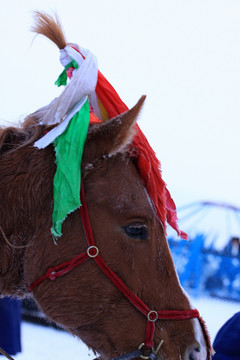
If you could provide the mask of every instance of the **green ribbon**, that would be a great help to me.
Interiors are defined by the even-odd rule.
[[[54,240],[62,235],[62,224],[68,214],[69,214],[81,206],[80,197],[81,171],[81,163],[84,146],[87,135],[90,117],[89,106],[89,101],[87,100],[82,107],[79,112],[75,114],[69,123],[65,131],[55,139],[54,143],[56,158],[56,164],[57,166],[53,184],[54,206],[52,217],[52,226],[51,230]]]
[[[67,83],[67,70],[71,67],[75,67],[73,68],[78,69],[79,67],[79,66],[76,61],[72,59],[72,60],[69,64],[65,66],[65,68],[59,76],[57,80],[55,81],[55,85],[57,85],[59,87],[63,85],[65,86]]]

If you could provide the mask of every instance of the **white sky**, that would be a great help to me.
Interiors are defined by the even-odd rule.
[[[97,55],[100,69],[116,89],[128,106],[132,106],[142,94],[147,94],[147,100],[139,123],[162,163],[163,176],[177,204],[181,205],[198,200],[215,200],[228,202],[240,206],[239,186],[240,182],[239,144],[240,112],[240,2],[236,0],[166,0],[131,1],[95,0],[82,1],[42,0],[7,0],[1,8],[0,17],[0,40],[1,48],[0,67],[1,71],[0,92],[0,120],[15,121],[49,102],[60,93],[53,84],[62,69],[59,63],[57,48],[44,38],[37,37],[32,44],[33,35],[29,30],[32,22],[31,11],[35,9],[42,10],[57,10],[63,24],[68,42],[77,42],[81,46],[88,48]]]

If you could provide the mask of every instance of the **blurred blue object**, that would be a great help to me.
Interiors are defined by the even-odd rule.
[[[221,328],[218,332],[214,341],[213,347],[216,352],[214,356],[213,355],[213,360],[235,360],[240,359],[240,348],[239,344],[240,340],[240,312],[238,312],[227,321]]]
[[[0,299],[0,347],[4,349],[9,355],[14,355],[21,351],[21,328],[20,330],[21,322],[21,304],[18,300],[7,297]]]
[[[190,204],[178,209],[178,215],[181,220],[179,226],[188,233],[190,241],[181,240],[177,239],[174,233],[168,237],[169,244],[181,283],[192,296],[197,296],[204,294],[229,300],[240,301],[240,208],[229,204],[204,201]]]

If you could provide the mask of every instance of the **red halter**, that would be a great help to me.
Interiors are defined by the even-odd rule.
[[[70,260],[48,269],[46,273],[39,278],[30,285],[29,290],[31,291],[47,279],[53,280],[66,274],[76,267],[78,266],[88,259],[92,258],[98,266],[111,281],[133,305],[133,306],[145,316],[147,321],[146,328],[146,336],[144,344],[147,348],[152,348],[154,344],[155,323],[158,319],[177,320],[183,320],[187,319],[198,318],[204,332],[206,342],[207,342],[208,353],[210,354],[211,345],[203,322],[199,315],[198,309],[180,310],[159,310],[157,311],[149,308],[140,298],[133,294],[118,276],[107,265],[102,258],[96,245],[94,240],[84,193],[83,182],[81,183],[81,197],[82,205],[80,209],[81,218],[84,230],[88,245],[88,247],[86,251],[76,256]],[[209,354],[209,359],[211,358]]]

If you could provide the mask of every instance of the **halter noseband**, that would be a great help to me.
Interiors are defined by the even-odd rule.
[[[47,279],[53,280],[66,274],[87,260],[92,258],[101,270],[110,280],[121,293],[131,302],[134,307],[144,315],[147,321],[146,326],[146,334],[145,341],[140,345],[139,349],[122,357],[115,358],[121,360],[141,356],[141,357],[154,359],[154,347],[155,322],[158,320],[183,320],[197,318],[199,319],[204,334],[208,352],[208,359],[211,358],[210,353],[211,345],[205,327],[203,320],[201,318],[197,309],[181,310],[154,310],[149,308],[139,297],[132,293],[130,289],[126,286],[116,273],[109,268],[101,256],[98,248],[95,244],[84,193],[83,182],[81,184],[81,199],[82,205],[80,208],[80,213],[84,231],[88,246],[87,250],[71,259],[54,267],[50,267],[47,272],[32,283],[29,287],[29,291],[31,291]],[[148,351],[148,355],[145,357],[142,354]],[[128,357],[128,355],[134,354],[132,357]]]

